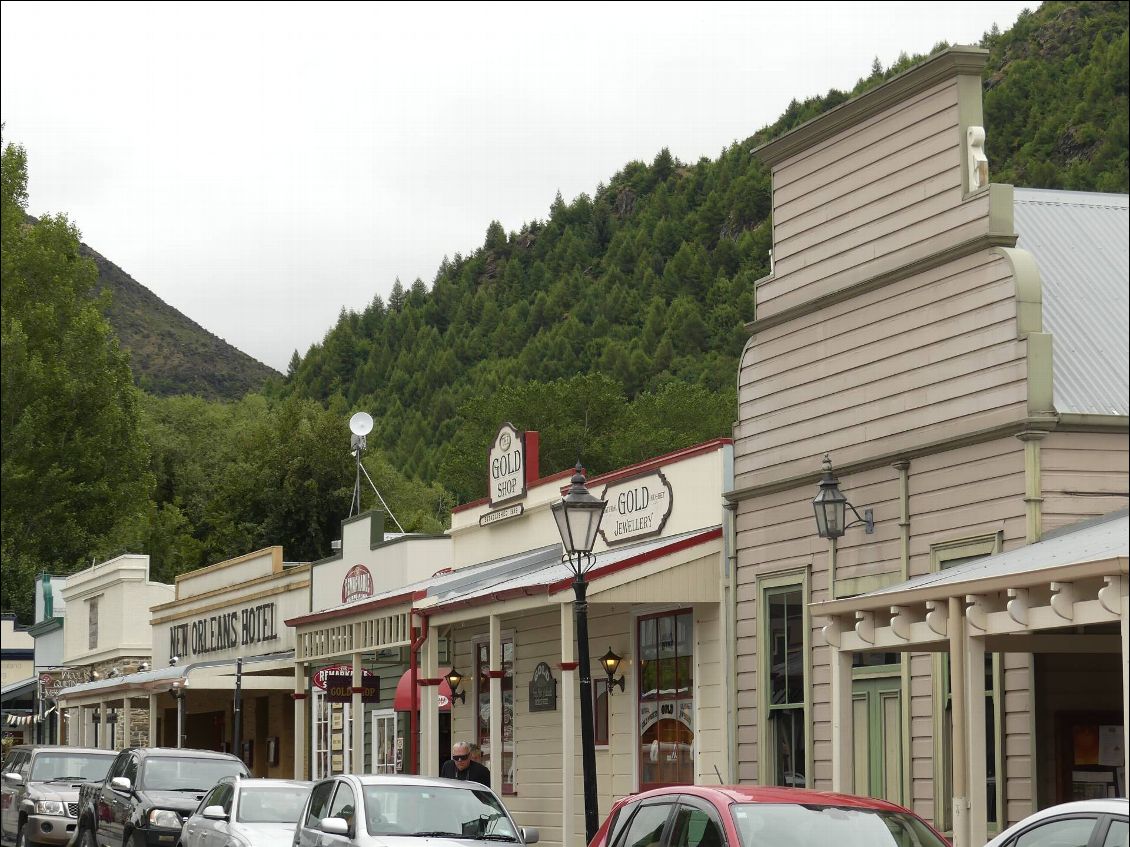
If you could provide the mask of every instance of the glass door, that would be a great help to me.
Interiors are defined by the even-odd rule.
[[[371,734],[371,757],[372,767],[371,772],[375,774],[394,774],[399,771],[398,762],[400,752],[398,748],[397,727],[397,713],[392,710],[380,710],[371,712],[372,717]]]
[[[311,699],[311,735],[312,741],[311,762],[313,779],[318,780],[334,774],[351,773],[350,764],[352,734],[349,704],[328,703],[323,690],[313,687]]]

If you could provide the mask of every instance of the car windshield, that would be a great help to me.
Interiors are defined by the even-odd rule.
[[[311,788],[307,786],[242,787],[239,796],[237,810],[237,820],[246,823],[294,823],[298,821]]]
[[[499,841],[520,841],[515,828],[497,796],[488,789],[402,784],[372,784],[363,786],[367,831],[372,835],[428,836]]]
[[[54,780],[72,779],[76,781],[98,781],[103,780],[115,758],[114,753],[104,754],[73,752],[40,753],[35,757],[28,781],[44,782]]]
[[[945,843],[918,818],[907,813],[852,808],[809,806],[794,804],[736,804],[731,807],[733,819],[744,847],[771,845],[775,847],[805,847],[816,844],[844,847],[946,847]]]
[[[180,757],[150,757],[145,760],[138,781],[138,785],[148,790],[185,791],[204,791],[211,788],[223,777],[239,775],[245,775],[246,771],[241,762],[233,759],[219,759]]]

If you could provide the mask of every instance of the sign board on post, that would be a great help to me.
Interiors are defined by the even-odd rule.
[[[547,663],[541,662],[536,666],[529,685],[529,712],[555,711],[557,704],[557,682],[552,675],[552,671]]]
[[[488,459],[488,494],[491,506],[525,496],[526,492],[526,448],[524,436],[511,423],[504,423],[500,428],[490,449]]]

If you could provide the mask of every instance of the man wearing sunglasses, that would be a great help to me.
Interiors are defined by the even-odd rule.
[[[471,743],[464,741],[459,741],[453,744],[451,758],[442,765],[440,773],[441,777],[464,781],[469,780],[477,782],[490,787],[490,770],[480,762],[471,759]]]

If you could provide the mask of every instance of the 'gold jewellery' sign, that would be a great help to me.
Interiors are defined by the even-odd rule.
[[[661,471],[657,470],[607,485],[600,498],[607,502],[599,533],[609,545],[659,534],[670,515],[673,503],[673,494],[671,486]]]

